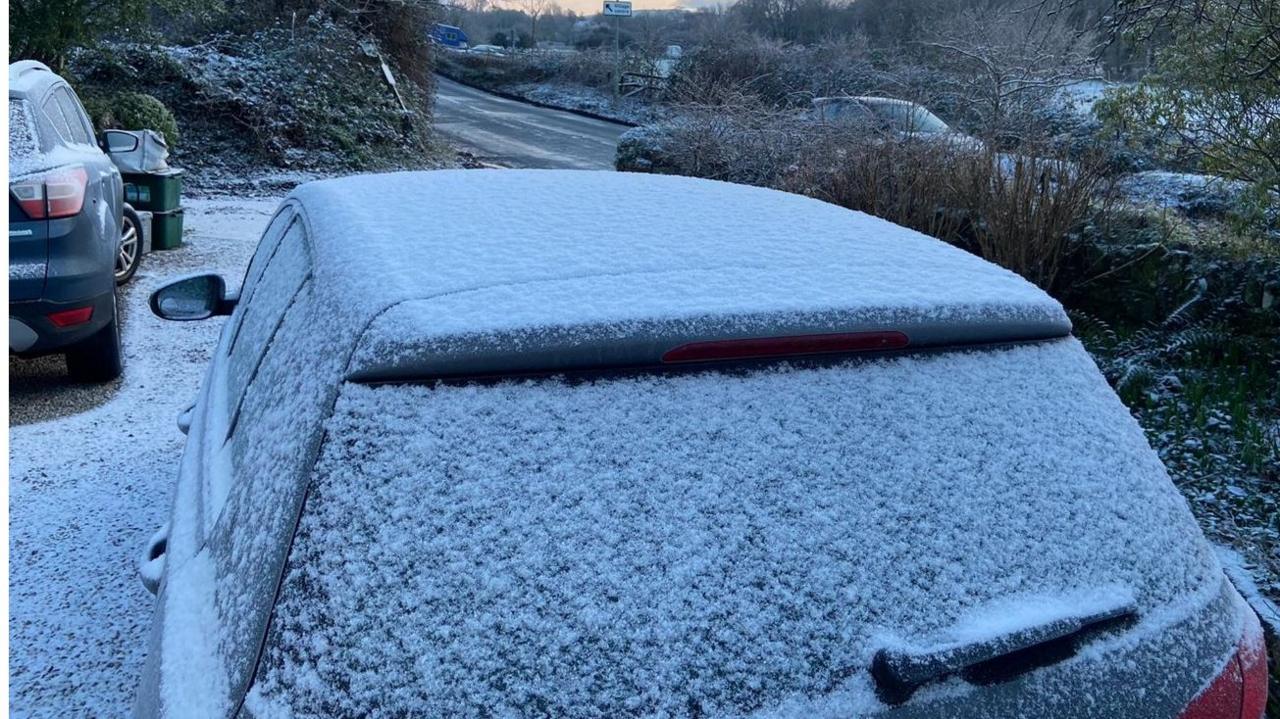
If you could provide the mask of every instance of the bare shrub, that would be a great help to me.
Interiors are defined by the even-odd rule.
[[[815,123],[793,114],[770,112],[751,97],[742,97],[713,107],[690,108],[681,120],[634,135],[649,148],[647,154],[627,145],[630,158],[644,158],[626,168],[676,173],[772,187],[813,196],[851,209],[863,211],[973,251],[1047,289],[1053,286],[1082,226],[1105,202],[1107,182],[1100,162],[1073,163],[1037,155],[1004,155],[970,142],[903,137]]]
[[[1046,290],[1053,286],[1077,231],[1108,192],[1100,164],[1092,161],[1080,164],[1028,155],[1006,155],[960,146],[942,146],[936,142],[914,141],[899,142],[865,141],[840,154],[833,164],[820,157],[806,159],[805,168],[790,178],[790,186],[834,203],[872,214],[961,246],[1017,273]]]
[[[791,45],[746,34],[729,37],[720,42],[704,45],[685,56],[673,77],[666,99],[676,104],[696,103],[713,105],[749,94],[770,107],[805,107],[815,97],[827,95],[862,94],[889,84],[888,76],[873,67],[865,39],[855,36],[810,46]]]
[[[793,187],[840,205],[872,214],[969,249],[1046,289],[1053,287],[1073,238],[1098,203],[1108,195],[1100,162],[1075,163],[1030,155],[1008,155],[962,146],[946,146],[937,142],[913,141],[886,142],[878,139],[849,147],[832,164],[820,157],[807,158],[804,169],[789,180]]]
[[[1091,159],[1080,163],[1022,155],[998,157],[970,157],[958,163],[954,188],[957,202],[970,208],[979,221],[972,225],[973,240],[983,257],[1017,273],[1045,289],[1052,287],[1059,273],[1071,239],[1089,214],[1095,201],[1109,194],[1103,191],[1107,182],[1101,163]]]
[[[743,34],[735,37],[732,42],[701,47],[683,59],[671,81],[667,99],[676,104],[695,103],[705,105],[715,105],[727,101],[732,102],[744,95],[752,95],[770,102],[776,102],[790,91],[781,80],[779,71],[785,50],[780,42]]]
[[[951,242],[960,242],[969,217],[951,204],[954,193],[952,172],[957,164],[966,161],[964,155],[950,147],[920,142],[894,142],[867,132],[849,131],[823,137],[806,152],[800,167],[782,188],[809,194],[832,203],[858,210]]]

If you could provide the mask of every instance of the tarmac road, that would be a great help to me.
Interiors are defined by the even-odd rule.
[[[472,153],[483,162],[506,167],[605,170],[612,170],[618,137],[629,128],[623,125],[532,105],[504,98],[462,85],[438,76],[435,112],[435,129],[458,146]]]

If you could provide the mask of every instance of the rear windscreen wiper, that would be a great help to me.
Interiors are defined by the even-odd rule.
[[[1135,606],[1130,602],[1113,608],[1079,616],[1061,618],[988,640],[961,644],[950,644],[937,649],[918,651],[879,650],[872,660],[871,673],[878,697],[886,704],[895,705],[905,702],[923,685],[955,675],[975,684],[991,684],[1009,680],[1034,669],[1056,663],[1074,656],[1087,641],[1098,634],[1129,625],[1137,618]]]

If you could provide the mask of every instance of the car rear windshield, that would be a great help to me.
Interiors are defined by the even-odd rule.
[[[1033,345],[813,364],[590,378],[555,377],[466,384],[346,384],[329,421],[249,707],[289,707],[282,715],[726,716],[767,709],[796,696],[822,696],[839,688],[874,705],[865,670],[875,649],[889,642],[929,642],[964,621],[988,623],[1081,593],[1137,597],[1139,612],[1221,581],[1195,523],[1135,423],[1076,340],[1068,338]]]
[[[892,129],[902,132],[927,133],[939,133],[946,132],[950,129],[946,124],[923,107],[906,103],[894,102],[870,102],[869,105],[872,111],[889,123]]]

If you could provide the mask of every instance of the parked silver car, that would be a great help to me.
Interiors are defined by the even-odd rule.
[[[1259,719],[1267,680],[1259,622],[1230,583],[1144,435],[1075,338],[1060,304],[1015,275],[942,243],[884,221],[792,194],[683,177],[559,171],[448,171],[348,177],[297,188],[269,224],[237,294],[216,276],[185,277],[154,293],[151,306],[163,318],[192,320],[230,314],[192,411],[170,519],[140,558],[146,584],[159,590],[149,652],[134,711],[138,717],[773,717]]]
[[[941,135],[955,132],[944,122],[926,108],[916,103],[899,99],[869,96],[833,96],[816,98],[812,102],[814,119],[833,124],[857,123],[900,134]]]

